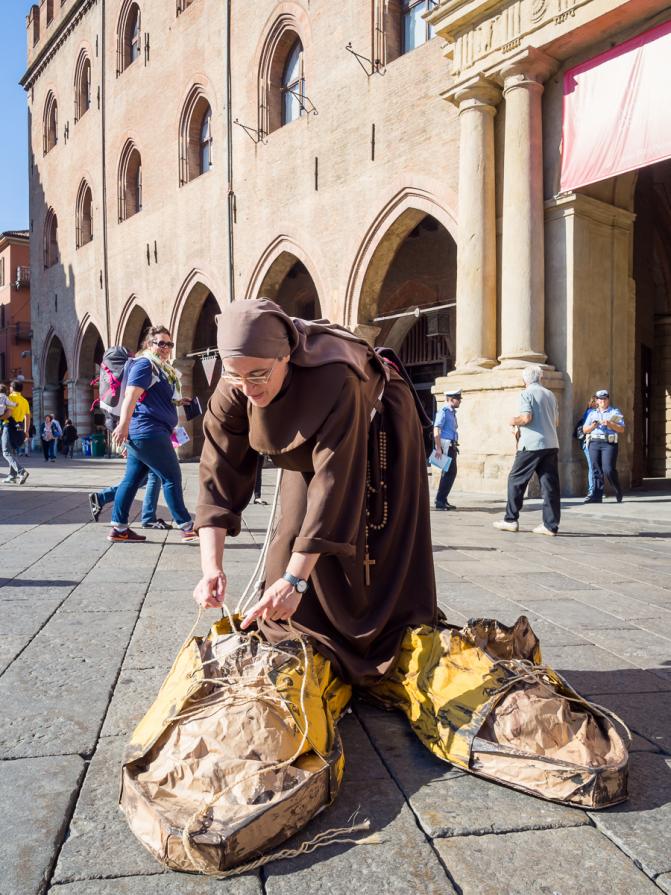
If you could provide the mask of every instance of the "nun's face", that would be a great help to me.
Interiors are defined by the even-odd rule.
[[[268,406],[274,399],[282,388],[287,372],[289,360],[289,354],[285,357],[274,359],[250,357],[230,357],[223,360],[224,369],[222,375],[223,379],[242,391],[252,404],[259,407]]]

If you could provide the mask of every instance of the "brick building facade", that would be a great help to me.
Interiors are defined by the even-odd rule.
[[[625,482],[654,471],[649,445],[637,444],[651,414],[643,421],[636,369],[641,330],[627,261],[634,238],[633,190],[601,184],[556,200],[557,133],[561,131],[560,71],[663,17],[663,2],[610,0],[442,0],[359,0],[339,5],[323,0],[259,0],[254,4],[208,0],[43,0],[28,16],[28,66],[23,82],[29,97],[31,145],[31,230],[36,399],[42,410],[68,411],[82,433],[90,427],[91,380],[105,345],[122,342],[133,349],[147,320],[170,326],[186,387],[205,398],[210,387],[200,355],[214,345],[214,317],[224,303],[265,294],[301,316],[325,316],[400,350],[427,404],[447,380],[469,393],[462,410],[462,486],[484,491],[502,489],[513,449],[503,422],[516,402],[520,367],[533,359],[545,363],[562,408],[562,468],[566,490],[580,489],[585,470],[570,437],[575,416],[592,390],[606,383],[632,423],[623,450]],[[574,352],[575,336],[595,341],[609,300],[624,322],[596,357]],[[661,315],[640,299],[639,319],[654,343]],[[576,223],[579,233],[567,248],[567,227]],[[655,443],[664,455],[665,422]],[[610,237],[608,252],[598,241]]]
[[[32,396],[31,323],[29,238],[28,231],[8,231],[0,234],[0,382],[7,384],[13,379],[24,378],[24,396],[30,400]]]

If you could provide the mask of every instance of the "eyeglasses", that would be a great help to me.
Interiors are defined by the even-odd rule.
[[[152,343],[162,349],[167,348],[174,348],[175,344],[173,341],[155,340]]]
[[[241,386],[246,383],[250,385],[264,385],[268,383],[279,359],[275,359],[271,366],[265,374],[248,376],[241,375],[228,371],[222,372],[222,379],[231,384],[237,386]]]

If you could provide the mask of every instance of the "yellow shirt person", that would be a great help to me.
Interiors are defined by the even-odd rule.
[[[29,404],[20,391],[21,383],[12,383],[13,387],[8,399],[16,405],[11,410],[11,416],[2,423],[2,435],[1,440],[3,457],[9,466],[9,474],[2,481],[6,483],[17,483],[22,485],[28,477],[29,473],[19,462],[16,455],[16,448],[12,441],[12,427],[9,422],[13,421],[18,430],[23,430],[28,438],[30,422],[30,408]]]

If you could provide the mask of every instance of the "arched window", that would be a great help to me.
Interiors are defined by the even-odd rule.
[[[139,4],[126,2],[123,7],[119,19],[117,31],[117,76],[127,69],[140,56],[142,43],[141,34],[141,13]]]
[[[306,55],[303,42],[296,27],[298,23],[293,15],[285,14],[279,16],[272,26],[262,48],[259,63],[259,132],[262,137],[305,115],[314,108],[306,95]]]
[[[93,237],[92,212],[92,193],[90,188],[86,181],[82,181],[78,193],[76,211],[76,248],[80,248],[92,241]]]
[[[54,94],[50,91],[47,96],[44,113],[43,122],[43,150],[44,154],[48,153],[58,142],[58,111],[57,102]]]
[[[124,148],[120,160],[118,178],[118,219],[120,223],[142,210],[142,165],[140,153],[133,143],[129,141]]]
[[[281,97],[282,103],[281,124],[284,125],[293,121],[305,114],[304,98],[305,94],[305,81],[303,69],[303,47],[301,42],[298,38],[292,47],[285,64],[281,82]]]
[[[179,148],[179,166],[180,186],[209,171],[213,165],[212,113],[210,105],[200,85],[196,85],[191,90],[184,106],[180,121]]]
[[[58,237],[58,226],[57,217],[52,208],[50,208],[47,213],[44,226],[43,252],[44,260],[44,267],[48,268],[59,262]]]
[[[75,114],[74,119],[76,123],[88,110],[91,105],[91,63],[85,51],[81,52],[77,65],[75,75]]]

